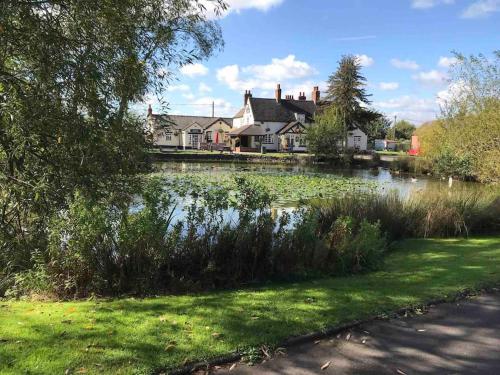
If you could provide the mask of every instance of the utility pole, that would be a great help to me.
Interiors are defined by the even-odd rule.
[[[215,104],[213,100],[212,103],[212,117],[215,117]]]
[[[395,128],[397,121],[397,115],[394,115],[394,121],[392,129],[392,139],[395,140]]]

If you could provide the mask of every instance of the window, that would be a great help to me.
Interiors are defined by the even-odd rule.
[[[171,141],[172,137],[172,132],[169,130],[167,130],[163,132],[163,134],[165,138],[166,141]]]
[[[201,133],[201,130],[199,129],[192,129],[188,132],[193,133]]]
[[[207,131],[206,134],[206,141],[208,142],[212,142],[212,131]]]
[[[295,113],[295,116],[296,120],[302,123],[306,122],[305,121],[305,114]]]
[[[274,138],[272,134],[267,134],[262,137],[262,143],[267,144],[272,144],[274,143],[274,139],[272,138]]]
[[[306,147],[306,140],[305,136],[300,136],[299,141],[299,143],[298,141],[300,147]]]

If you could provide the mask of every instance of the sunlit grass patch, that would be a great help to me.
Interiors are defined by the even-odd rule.
[[[500,237],[485,237],[470,239],[446,239],[408,240],[400,242],[386,260],[381,270],[373,273],[346,277],[328,278],[291,283],[271,283],[255,288],[187,295],[140,299],[134,298],[61,302],[0,301],[0,374],[37,373],[42,374],[82,373],[93,374],[148,374],[155,370],[179,366],[187,361],[205,359],[265,343],[273,345],[290,336],[319,330],[353,320],[438,298],[450,297],[458,292],[484,284],[500,282]]]

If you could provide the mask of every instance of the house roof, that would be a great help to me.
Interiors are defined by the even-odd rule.
[[[266,132],[260,125],[256,125],[252,124],[253,125],[247,125],[231,130],[229,133],[230,136],[240,136],[244,135],[249,136],[262,136],[266,134]]]
[[[316,110],[316,104],[311,100],[305,100],[283,99],[279,102],[272,98],[257,98],[251,97],[249,100],[255,121],[264,122],[264,121],[277,122],[290,122],[296,120],[295,114],[297,113],[305,115],[307,120],[312,120],[313,117]],[[244,111],[244,107],[233,117],[236,118],[242,117]]]
[[[305,127],[301,122],[297,121],[292,121],[279,130],[276,134],[280,134],[278,135],[284,134],[291,130],[292,129],[297,125],[305,130]]]
[[[200,126],[204,129],[206,129],[216,122],[220,120],[225,121],[231,128],[233,123],[233,118],[215,117],[196,116],[174,115],[161,115],[153,114],[153,119],[163,125],[170,125],[173,129],[180,130],[184,130],[188,128],[194,124],[198,124]]]
[[[241,108],[233,117],[234,118],[239,118],[243,117],[245,111],[245,107]]]

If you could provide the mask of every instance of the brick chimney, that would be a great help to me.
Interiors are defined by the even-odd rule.
[[[300,92],[299,95],[298,100],[301,101],[305,101],[306,99],[305,92]]]
[[[151,117],[153,113],[152,108],[150,103],[148,106],[148,110],[147,114],[148,112],[148,117]]]
[[[313,87],[312,95],[312,99],[315,104],[317,104],[318,101],[319,103],[320,97],[320,93],[319,88],[320,87],[317,86]]]
[[[279,103],[281,102],[281,95],[282,91],[280,87],[280,84],[278,83],[276,88],[275,93],[276,102]]]
[[[252,96],[251,91],[249,90],[245,90],[244,101],[244,105],[246,105],[248,101]]]

